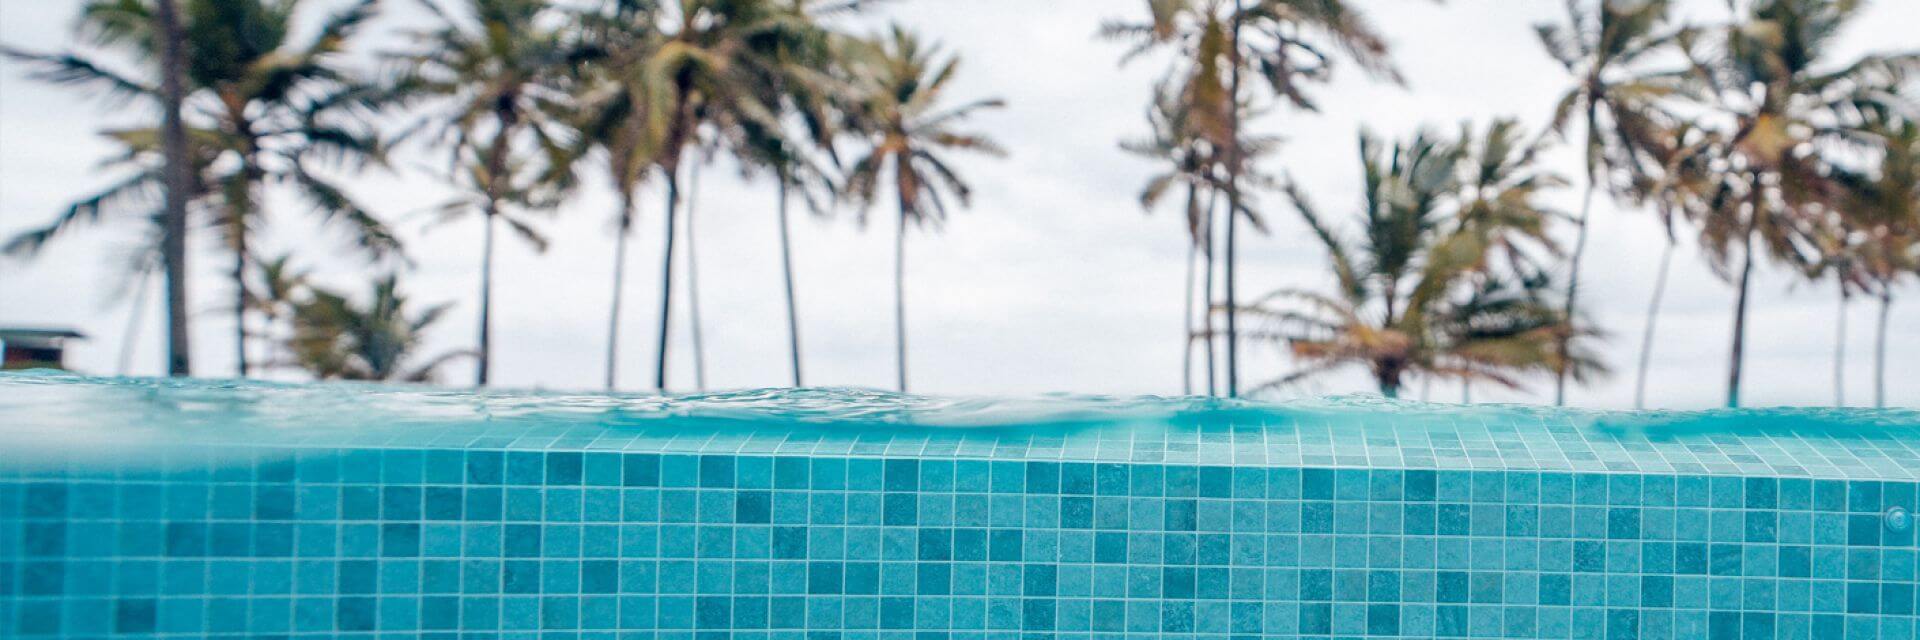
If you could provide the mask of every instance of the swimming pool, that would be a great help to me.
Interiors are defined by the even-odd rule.
[[[1051,397],[1017,401],[913,398],[849,390],[770,391],[679,397],[480,393],[346,385],[186,382],[2,374],[0,394],[0,635],[19,637],[161,636],[611,638],[671,640],[1056,640],[1358,636],[1610,638],[1913,638],[1916,632],[1916,479],[1920,479],[1920,413],[1815,410],[1642,414],[1420,405],[1351,397],[1282,405],[1175,399]]]

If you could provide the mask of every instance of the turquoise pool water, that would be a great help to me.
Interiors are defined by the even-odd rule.
[[[927,398],[854,390],[761,391],[670,397],[452,391],[370,386],[111,379],[0,373],[0,637],[240,637],[641,638],[653,640],[1127,640],[1137,638],[1418,637],[1679,638],[1915,637],[1917,541],[1909,518],[1920,484],[1920,414],[1910,411],[1781,410],[1643,414],[1402,403],[1355,396],[1276,405],[1186,398],[1038,397],[1014,400]]]

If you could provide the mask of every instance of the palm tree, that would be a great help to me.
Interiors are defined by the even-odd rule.
[[[607,177],[617,192],[615,247],[604,378],[605,389],[613,390],[617,383],[617,361],[628,246],[637,206],[638,192],[651,175],[662,135],[663,118],[652,108],[652,90],[645,84],[649,76],[634,60],[657,45],[658,31],[644,27],[652,13],[650,4],[634,2],[610,2],[600,11],[579,14],[583,39],[603,52],[587,61],[574,127],[579,132],[574,160],[584,159],[594,148],[605,152]]]
[[[1600,0],[1590,9],[1577,1],[1567,2],[1568,24],[1540,24],[1535,28],[1546,51],[1574,78],[1574,84],[1556,103],[1552,128],[1563,135],[1577,118],[1584,136],[1582,147],[1586,183],[1580,213],[1575,219],[1576,239],[1569,263],[1564,311],[1570,314],[1578,303],[1580,267],[1586,248],[1588,222],[1594,195],[1603,181],[1616,200],[1636,201],[1634,177],[1647,174],[1647,150],[1666,134],[1657,102],[1671,92],[1670,75],[1649,74],[1640,69],[1646,59],[1668,48],[1676,34],[1661,29],[1668,17],[1668,0]],[[1555,405],[1565,404],[1566,374],[1556,374]],[[1563,353],[1572,347],[1563,343],[1559,348]]]
[[[489,345],[494,226],[502,226],[538,253],[544,253],[549,245],[548,237],[536,226],[535,217],[550,215],[569,194],[573,184],[565,163],[565,150],[544,142],[542,157],[537,160],[521,157],[507,158],[502,165],[495,159],[505,156],[491,145],[507,142],[497,138],[475,141],[471,138],[453,151],[455,160],[449,181],[457,188],[456,194],[434,207],[435,224],[444,224],[478,213],[483,216],[484,229],[481,256],[481,349],[475,350],[476,358],[484,364],[487,360],[485,347]]]
[[[1689,219],[1705,219],[1704,212],[1713,209],[1712,198],[1718,179],[1713,150],[1724,143],[1722,136],[1710,129],[1686,120],[1676,120],[1666,126],[1666,131],[1651,148],[1655,173],[1633,175],[1636,184],[1629,193],[1653,205],[1661,221],[1666,243],[1662,250],[1643,329],[1636,369],[1634,403],[1636,409],[1645,408],[1645,394],[1658,320],[1666,289],[1674,251],[1678,243],[1676,224]]]
[[[1902,233],[1886,228],[1878,229],[1867,245],[1868,249],[1867,271],[1874,284],[1874,291],[1879,303],[1875,338],[1874,381],[1874,406],[1883,409],[1886,405],[1886,353],[1889,321],[1894,289],[1902,281],[1920,274],[1920,230],[1910,226]]]
[[[1834,406],[1845,407],[1845,383],[1844,379],[1848,312],[1853,294],[1865,285],[1865,279],[1859,268],[1859,247],[1855,246],[1855,235],[1840,215],[1828,216],[1833,219],[1807,237],[1815,246],[1815,259],[1805,266],[1804,277],[1811,281],[1819,281],[1831,276],[1837,285],[1838,303],[1836,308],[1833,374]]]
[[[312,170],[316,160],[341,161],[352,167],[383,160],[379,139],[360,121],[372,105],[373,93],[353,80],[339,59],[346,44],[374,15],[375,0],[361,0],[327,19],[313,37],[303,44],[288,41],[297,2],[258,0],[189,0],[186,33],[193,50],[187,69],[189,79],[211,97],[209,111],[223,135],[225,152],[238,163],[217,185],[223,207],[219,225],[233,259],[229,277],[234,282],[236,371],[241,378],[249,375],[247,306],[250,239],[264,223],[261,187],[268,182],[292,184],[326,217],[351,223],[358,241],[377,258],[397,253],[399,243],[383,224],[336,185]]]
[[[1159,162],[1163,170],[1150,176],[1139,196],[1141,207],[1150,213],[1172,190],[1184,189],[1185,228],[1189,239],[1183,313],[1182,382],[1184,394],[1192,395],[1192,353],[1196,335],[1194,323],[1195,271],[1197,258],[1204,252],[1207,275],[1213,271],[1210,216],[1214,207],[1211,202],[1203,205],[1200,195],[1203,190],[1214,194],[1212,173],[1215,163],[1204,140],[1198,138],[1190,125],[1191,111],[1176,90],[1163,83],[1156,89],[1157,98],[1147,115],[1151,133],[1146,139],[1121,142],[1121,148],[1134,154]],[[1206,358],[1208,395],[1215,393],[1213,351],[1209,337]],[[1207,332],[1211,333],[1211,286],[1203,310],[1208,315]]]
[[[711,161],[713,154],[703,149],[695,154],[698,158],[687,166],[687,193],[684,219],[686,255],[686,278],[690,336],[695,384],[695,391],[704,392],[707,388],[703,332],[704,324],[702,318],[699,297],[698,260],[696,220],[701,167]]]
[[[380,141],[362,121],[377,96],[352,78],[338,60],[346,44],[374,14],[374,0],[362,0],[327,18],[306,43],[289,42],[289,29],[299,2],[187,0],[184,24],[177,24],[173,3],[151,4],[145,0],[91,0],[82,10],[81,32],[94,46],[148,60],[173,60],[155,71],[163,85],[157,90],[138,77],[120,74],[80,53],[45,54],[6,50],[7,55],[34,64],[36,77],[56,83],[106,89],[119,97],[159,97],[165,111],[160,132],[149,133],[164,150],[191,144],[173,103],[186,100],[212,123],[199,143],[218,150],[229,165],[199,179],[220,204],[212,210],[233,259],[236,373],[248,375],[246,297],[247,245],[261,223],[261,190],[268,184],[289,184],[327,220],[348,223],[357,243],[378,259],[398,252],[398,242],[377,219],[336,184],[314,172],[316,162],[352,169],[383,161]],[[183,252],[186,200],[201,192],[187,182],[193,177],[170,176],[165,180],[180,197],[169,196],[165,254]],[[170,312],[171,371],[181,372],[185,318]],[[172,149],[165,167],[192,168],[182,159],[193,151]],[[184,282],[169,285],[169,306],[184,295]],[[179,39],[191,39],[192,49],[180,57]]]
[[[1409,376],[1458,379],[1464,383],[1484,381],[1511,388],[1521,387],[1521,375],[1572,368],[1581,376],[1599,369],[1596,359],[1577,350],[1571,360],[1561,358],[1556,348],[1559,334],[1584,331],[1552,303],[1544,271],[1528,276],[1489,267],[1494,256],[1521,249],[1518,243],[1489,241],[1500,237],[1546,238],[1539,221],[1524,218],[1545,216],[1524,186],[1515,186],[1505,209],[1475,202],[1470,168],[1524,164],[1475,162],[1461,147],[1425,133],[1390,149],[1363,133],[1360,141],[1365,187],[1361,237],[1355,241],[1328,223],[1302,193],[1289,185],[1287,195],[1327,252],[1339,289],[1332,294],[1290,288],[1270,294],[1245,311],[1269,325],[1254,336],[1281,344],[1304,365],[1298,371],[1263,385],[1260,390],[1279,387],[1350,365],[1367,366],[1384,396],[1396,397]],[[1514,214],[1511,218],[1489,215],[1491,209]]]
[[[1874,296],[1879,303],[1875,340],[1874,379],[1875,407],[1885,407],[1885,375],[1887,328],[1894,290],[1904,280],[1920,274],[1920,121],[1915,120],[1905,97],[1895,92],[1871,104],[1861,105],[1864,118],[1856,133],[1877,152],[1878,161],[1869,172],[1844,172],[1839,175],[1845,185],[1843,228],[1851,242],[1847,256],[1860,289]]]
[[[792,192],[797,189],[810,210],[817,214],[825,211],[815,192],[833,195],[837,188],[813,157],[821,154],[837,164],[838,156],[833,143],[841,128],[842,114],[851,98],[843,62],[849,40],[818,25],[823,17],[858,13],[873,2],[862,0],[790,0],[783,8],[785,28],[774,30],[755,41],[770,64],[768,76],[757,88],[764,94],[759,103],[774,107],[784,121],[797,121],[804,130],[800,135],[764,130],[757,121],[742,122],[739,156],[770,171],[775,179],[777,221],[789,343],[789,362],[794,387],[804,386],[789,216]]]
[[[510,205],[539,210],[558,197],[553,190],[568,186],[570,164],[564,161],[566,146],[553,115],[567,96],[562,86],[581,54],[545,19],[549,4],[541,0],[468,0],[461,15],[449,12],[432,1],[422,2],[437,21],[431,29],[410,32],[416,48],[397,57],[407,71],[395,82],[394,93],[412,98],[438,98],[452,105],[439,124],[438,140],[453,140],[452,177],[472,193],[453,202],[471,206],[483,216],[476,381],[482,387],[489,379],[491,359],[492,263],[496,221],[541,247],[537,232],[506,209]],[[545,166],[532,167],[517,146],[530,136],[546,158]]]
[[[848,169],[844,187],[848,195],[865,209],[877,200],[883,175],[893,181],[898,216],[895,239],[895,304],[897,389],[907,391],[907,345],[905,315],[905,243],[908,226],[937,226],[948,216],[946,197],[953,197],[961,207],[971,206],[971,188],[942,154],[949,151],[975,152],[997,157],[1005,154],[997,144],[983,135],[954,129],[959,122],[983,110],[1005,106],[998,98],[977,100],[950,107],[944,103],[944,93],[957,73],[959,60],[896,24],[888,34],[877,37],[856,55],[863,89],[857,115],[868,146]]]
[[[1529,282],[1545,277],[1551,267],[1541,259],[1560,256],[1561,250],[1549,233],[1549,221],[1567,217],[1538,201],[1544,192],[1567,186],[1564,177],[1538,166],[1546,145],[1543,140],[1525,141],[1526,134],[1515,119],[1500,118],[1491,122],[1483,133],[1476,135],[1471,126],[1463,126],[1459,151],[1462,193],[1456,216],[1457,231],[1452,238],[1459,250],[1482,258],[1476,270],[1484,273],[1499,270],[1509,270],[1518,282]]]
[[[670,336],[675,243],[683,189],[682,170],[689,148],[697,144],[706,129],[717,139],[737,140],[747,122],[769,133],[781,130],[775,106],[765,103],[763,88],[775,63],[757,43],[793,27],[791,16],[768,0],[682,0],[658,5],[636,0],[620,0],[611,32],[618,35],[606,44],[608,63],[646,99],[651,134],[656,137],[651,160],[666,180],[665,230],[662,263],[662,292],[654,387],[665,390]]]
[[[427,330],[444,316],[451,306],[445,303],[414,312],[407,296],[400,291],[396,276],[390,274],[374,282],[368,302],[363,306],[339,294],[322,289],[313,289],[309,299],[298,304],[293,317],[294,331],[287,341],[295,363],[319,379],[412,382],[433,382],[438,369],[456,359],[468,356],[468,352],[449,352],[415,364]]]
[[[1386,42],[1350,3],[1340,0],[1171,0],[1148,0],[1150,20],[1144,23],[1111,22],[1102,29],[1107,37],[1134,41],[1129,57],[1158,47],[1175,46],[1183,65],[1178,71],[1194,108],[1205,113],[1202,119],[1222,157],[1223,191],[1228,202],[1224,243],[1227,395],[1238,396],[1238,349],[1236,253],[1238,220],[1253,213],[1241,184],[1251,168],[1242,127],[1247,104],[1243,76],[1252,75],[1272,92],[1272,97],[1301,110],[1314,111],[1318,107],[1306,90],[1307,84],[1328,82],[1336,56],[1344,56],[1375,76],[1399,80],[1390,62]]]
[[[1912,55],[1890,56],[1869,55],[1837,67],[1829,58],[1842,27],[1856,14],[1860,4],[1841,0],[1758,0],[1744,14],[1709,38],[1682,37],[1693,64],[1688,94],[1696,102],[1732,119],[1735,130],[1715,152],[1722,171],[1701,221],[1703,241],[1717,271],[1737,282],[1727,404],[1738,407],[1744,359],[1748,303],[1755,260],[1762,251],[1774,260],[1801,268],[1817,259],[1810,236],[1817,218],[1836,207],[1842,191],[1832,178],[1831,163],[1819,147],[1828,143],[1846,144],[1844,131],[1828,125],[1840,103],[1866,86],[1877,84],[1894,69],[1916,66],[1920,59]]]

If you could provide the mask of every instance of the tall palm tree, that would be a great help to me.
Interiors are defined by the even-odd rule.
[[[643,91],[656,139],[651,161],[666,180],[665,229],[662,263],[662,289],[654,381],[656,389],[666,389],[676,236],[684,184],[682,172],[689,150],[700,141],[703,131],[720,140],[737,140],[746,122],[769,132],[781,131],[775,105],[766,104],[763,88],[776,64],[757,43],[793,27],[792,17],[769,0],[685,0],[658,4],[636,0],[618,0],[625,9],[616,22],[621,37],[613,41],[606,52],[619,74],[631,75],[634,88]]]
[[[1819,281],[1831,277],[1835,282],[1838,293],[1838,303],[1836,309],[1833,372],[1834,406],[1845,407],[1845,369],[1848,313],[1853,295],[1865,287],[1868,282],[1860,268],[1860,248],[1857,244],[1859,238],[1846,220],[1839,215],[1833,215],[1831,220],[1809,235],[1809,239],[1815,246],[1815,258],[1805,266],[1804,276],[1810,281]]]
[[[179,99],[210,124],[203,144],[218,150],[225,160],[215,173],[198,177],[220,204],[211,210],[231,256],[234,294],[236,374],[248,375],[246,288],[250,238],[263,223],[262,190],[269,184],[288,184],[326,220],[346,223],[358,244],[377,259],[398,253],[398,241],[383,224],[335,183],[315,171],[318,165],[352,169],[384,161],[379,137],[364,122],[378,95],[353,77],[339,60],[346,45],[374,15],[375,0],[361,0],[326,18],[311,38],[299,43],[289,39],[293,18],[302,3],[261,0],[187,0],[183,16],[146,0],[92,0],[82,8],[81,32],[95,47],[152,61],[174,58],[182,76],[176,81],[168,64],[148,72],[162,76],[159,90],[138,77],[121,74],[81,53],[42,54],[8,50],[7,55],[34,64],[36,76],[57,83],[105,88],[119,96],[158,97],[165,106]],[[160,131],[146,134],[160,140],[163,148],[188,144],[181,120],[164,115]],[[175,220],[166,236],[170,254],[182,249],[184,221]],[[158,35],[174,29],[193,44],[182,58],[175,39]],[[174,150],[169,167],[190,168],[178,158],[192,151]],[[169,197],[167,211],[186,208]],[[169,324],[184,327],[184,320],[172,318]],[[194,187],[173,190],[189,196]],[[178,187],[180,177],[167,180]]]
[[[468,203],[483,216],[476,377],[476,384],[485,386],[490,376],[493,246],[496,223],[502,223],[539,246],[538,234],[523,220],[508,212],[508,206],[542,209],[558,197],[549,189],[568,186],[570,164],[564,161],[566,146],[554,114],[560,111],[567,93],[563,85],[581,54],[547,19],[548,4],[541,0],[465,0],[462,12],[451,12],[430,0],[421,3],[436,19],[432,28],[410,32],[415,48],[396,57],[406,69],[393,88],[394,93],[414,99],[438,99],[452,105],[436,124],[440,141],[452,140],[452,174],[471,194],[448,204]],[[544,159],[540,166],[529,166],[531,155],[520,150],[530,137]]]
[[[797,122],[800,132],[766,131],[755,121],[742,122],[739,157],[769,170],[776,182],[776,212],[789,344],[789,362],[793,386],[804,386],[789,210],[795,190],[816,215],[826,210],[817,194],[832,196],[837,189],[817,159],[819,155],[836,164],[839,158],[833,140],[841,131],[845,113],[852,98],[844,62],[849,39],[820,25],[822,19],[859,13],[875,2],[868,0],[788,0],[778,8],[784,15],[784,28],[772,30],[754,42],[769,62],[768,76],[757,88],[763,95],[759,102],[774,107],[784,125]]]
[[[1870,171],[1840,173],[1846,188],[1843,211],[1848,237],[1853,241],[1847,256],[1863,290],[1879,302],[1875,335],[1874,381],[1875,407],[1884,407],[1887,328],[1895,289],[1904,281],[1920,275],[1920,120],[1916,120],[1912,105],[1904,95],[1893,93],[1862,109],[1864,117],[1858,133],[1874,150],[1878,160]]]
[[[1163,83],[1156,89],[1157,99],[1147,113],[1151,136],[1140,140],[1122,141],[1121,146],[1125,151],[1159,162],[1162,170],[1150,176],[1138,197],[1142,208],[1150,212],[1172,191],[1184,190],[1185,228],[1189,239],[1183,313],[1182,376],[1183,393],[1192,395],[1192,354],[1195,340],[1194,309],[1196,262],[1203,252],[1206,258],[1205,268],[1210,276],[1213,268],[1209,217],[1213,206],[1202,202],[1201,192],[1214,193],[1212,175],[1215,163],[1204,140],[1198,138],[1190,124],[1191,111],[1176,90]],[[1215,391],[1213,351],[1209,337],[1206,361],[1208,395]],[[1210,319],[1212,302],[1210,286],[1202,310]]]
[[[1685,120],[1675,120],[1666,126],[1666,133],[1652,144],[1653,165],[1658,170],[1651,174],[1637,173],[1632,177],[1636,185],[1628,193],[1652,205],[1661,222],[1666,243],[1662,250],[1643,328],[1636,368],[1634,402],[1635,409],[1645,408],[1645,394],[1658,320],[1667,286],[1674,251],[1678,244],[1676,225],[1689,220],[1704,219],[1714,205],[1712,199],[1719,177],[1714,162],[1716,149],[1725,142],[1719,133],[1698,123]]]
[[[1634,177],[1647,174],[1648,149],[1666,134],[1657,102],[1671,92],[1670,74],[1655,74],[1644,71],[1645,61],[1668,48],[1676,33],[1663,27],[1669,15],[1669,0],[1598,0],[1590,7],[1578,0],[1567,2],[1567,24],[1537,24],[1536,31],[1545,50],[1573,77],[1574,84],[1556,103],[1552,128],[1565,136],[1576,119],[1581,127],[1585,185],[1580,213],[1574,220],[1576,237],[1568,268],[1564,311],[1570,314],[1577,305],[1581,265],[1587,242],[1588,223],[1594,196],[1603,183],[1616,200],[1636,201]],[[1565,405],[1566,374],[1555,375],[1555,405]],[[1562,344],[1559,349],[1565,353],[1572,345]]]
[[[1830,58],[1842,28],[1858,13],[1859,3],[1842,0],[1756,0],[1733,22],[1704,37],[1683,36],[1692,66],[1688,95],[1699,104],[1728,117],[1736,125],[1725,143],[1716,149],[1722,170],[1711,200],[1715,205],[1701,219],[1703,243],[1721,276],[1737,282],[1726,404],[1739,405],[1744,360],[1747,314],[1753,269],[1761,252],[1777,261],[1801,268],[1818,258],[1809,235],[1817,218],[1837,205],[1841,193],[1821,144],[1846,144],[1844,131],[1827,126],[1839,104],[1865,86],[1879,82],[1892,69],[1914,67],[1920,60],[1912,54],[1895,56],[1868,55],[1842,64]]]
[[[703,156],[687,166],[686,202],[684,220],[686,256],[686,275],[689,328],[696,391],[703,392],[707,390],[704,341],[703,331],[704,327],[699,300],[697,214],[697,206],[700,187],[700,170],[703,165],[710,162],[714,154],[703,151],[696,155]]]
[[[1338,288],[1333,294],[1297,289],[1280,290],[1260,300],[1246,312],[1268,324],[1253,336],[1282,345],[1303,367],[1259,388],[1272,389],[1350,365],[1367,366],[1383,395],[1396,398],[1409,376],[1481,381],[1518,389],[1522,375],[1574,368],[1583,376],[1600,366],[1592,356],[1576,350],[1571,360],[1562,360],[1557,351],[1558,334],[1585,331],[1557,308],[1546,290],[1552,280],[1539,273],[1527,277],[1488,267],[1494,255],[1521,247],[1488,240],[1514,234],[1544,239],[1526,215],[1542,216],[1537,205],[1513,206],[1514,218],[1494,217],[1461,186],[1472,184],[1468,167],[1483,167],[1456,145],[1424,132],[1406,143],[1389,148],[1363,133],[1361,139],[1365,209],[1359,214],[1363,234],[1354,240],[1329,223],[1297,188],[1287,187],[1294,206],[1327,250]],[[1511,201],[1531,200],[1519,187]]]
[[[167,370],[169,377],[191,376],[190,334],[187,287],[186,239],[188,223],[188,202],[191,198],[193,167],[191,166],[183,112],[185,94],[185,45],[174,0],[157,0],[155,9],[160,68],[160,96],[162,104],[162,144],[165,161],[164,198],[161,251],[166,290],[167,326]]]
[[[1889,321],[1895,288],[1902,282],[1920,275],[1920,230],[1910,226],[1905,232],[1897,232],[1887,228],[1878,229],[1869,241],[1868,248],[1867,272],[1874,285],[1873,292],[1879,303],[1876,322],[1874,370],[1874,407],[1882,408],[1886,407],[1886,357]]]
[[[1544,140],[1527,141],[1525,132],[1514,118],[1497,118],[1477,135],[1470,125],[1463,126],[1459,146],[1462,194],[1456,215],[1457,232],[1453,236],[1459,250],[1482,257],[1476,269],[1484,273],[1508,270],[1518,282],[1529,282],[1545,277],[1552,266],[1543,260],[1559,257],[1562,251],[1549,232],[1550,222],[1567,217],[1539,201],[1544,193],[1567,185],[1565,178],[1540,166],[1540,156],[1547,148]]]
[[[223,206],[222,232],[233,261],[229,277],[234,282],[236,371],[242,377],[249,375],[247,293],[251,238],[264,224],[261,187],[268,182],[294,184],[325,216],[350,222],[363,246],[379,258],[398,252],[398,241],[377,219],[339,187],[312,170],[316,160],[343,161],[352,166],[383,161],[379,138],[363,123],[375,94],[352,78],[340,59],[346,45],[374,15],[375,0],[361,0],[327,19],[316,34],[302,44],[288,40],[298,3],[263,0],[189,0],[186,33],[192,47],[187,76],[210,96],[208,111],[224,135],[227,154],[239,163],[218,186]]]
[[[1238,220],[1253,213],[1241,183],[1251,169],[1243,129],[1248,99],[1244,75],[1264,84],[1273,98],[1303,111],[1316,111],[1317,105],[1307,91],[1307,85],[1329,81],[1333,65],[1340,56],[1353,61],[1372,75],[1399,81],[1390,61],[1387,44],[1355,7],[1341,0],[1147,0],[1150,19],[1143,23],[1109,22],[1102,31],[1110,38],[1134,41],[1129,57],[1154,48],[1174,47],[1183,65],[1176,72],[1187,86],[1188,99],[1201,111],[1223,159],[1222,189],[1227,201],[1224,244],[1227,395],[1238,396],[1238,349],[1236,247]]]
[[[433,382],[439,369],[454,360],[470,355],[463,351],[445,353],[417,362],[426,331],[443,318],[452,305],[442,304],[415,311],[408,297],[400,291],[396,276],[390,274],[374,281],[367,303],[360,305],[340,294],[323,289],[313,289],[308,299],[295,306],[293,334],[286,341],[295,363],[319,379],[409,382]]]
[[[944,95],[958,70],[959,57],[946,54],[936,45],[927,44],[911,32],[895,24],[887,34],[862,47],[855,62],[859,69],[862,86],[858,113],[867,146],[848,169],[844,187],[848,195],[865,209],[876,201],[883,178],[892,180],[898,216],[895,239],[895,308],[897,389],[904,393],[908,388],[905,307],[905,242],[909,225],[925,227],[941,224],[948,215],[946,197],[953,197],[961,207],[970,206],[972,189],[942,154],[952,151],[979,153],[997,157],[1005,154],[998,145],[983,135],[954,129],[959,122],[984,110],[1005,106],[997,97],[948,106]]]
[[[596,148],[604,153],[606,174],[617,195],[615,248],[604,375],[605,389],[616,388],[620,330],[625,286],[626,260],[640,189],[650,179],[661,141],[664,117],[653,108],[652,91],[646,83],[650,77],[637,61],[658,44],[658,31],[647,26],[655,8],[650,2],[614,1],[596,10],[577,14],[582,40],[600,53],[587,58],[577,107],[572,113],[578,133],[573,161],[583,160]]]

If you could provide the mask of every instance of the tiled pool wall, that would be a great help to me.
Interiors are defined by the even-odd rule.
[[[0,637],[109,635],[502,638],[632,638],[666,640],[1078,640],[1165,637],[1413,636],[1593,638],[1912,638],[1915,634],[1916,535],[1885,525],[1884,509],[1915,507],[1915,483],[1794,478],[1542,472],[1284,468],[1017,461],[632,454],[564,451],[314,449],[218,457],[205,452],[145,469],[0,471]]]

